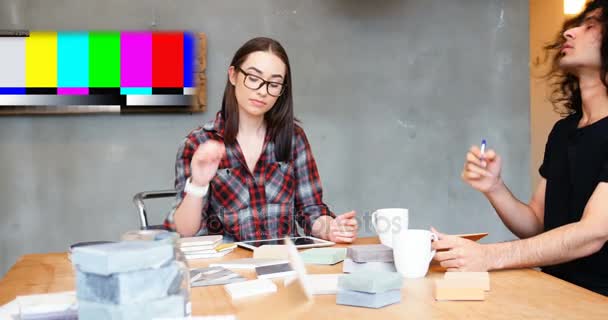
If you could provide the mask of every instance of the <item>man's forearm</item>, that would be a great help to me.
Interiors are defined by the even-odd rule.
[[[537,235],[543,231],[543,226],[533,211],[531,207],[515,198],[515,197],[503,182],[501,181],[495,190],[484,194],[495,209],[501,219],[508,229],[520,238],[528,238]]]
[[[600,250],[606,241],[605,235],[601,233],[593,231],[594,226],[590,226],[585,222],[581,221],[557,228],[528,239],[492,244],[484,245],[488,251],[488,258],[490,265],[490,269],[507,269],[533,267],[553,265],[573,260],[590,255]]]

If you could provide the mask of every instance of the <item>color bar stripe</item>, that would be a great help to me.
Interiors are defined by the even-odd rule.
[[[184,41],[183,33],[173,32],[157,32],[152,34],[152,87],[158,88],[177,87],[183,87],[184,59],[183,43]]]
[[[123,95],[152,95],[152,88],[147,88],[139,87],[141,88],[136,88],[130,87],[132,88],[120,88],[120,94]]]
[[[178,95],[126,95],[126,104],[132,106],[159,106],[182,107],[187,108],[191,105],[192,101],[192,97],[188,96]]]
[[[183,87],[195,87],[194,76],[196,59],[195,58],[195,39],[194,34],[189,32],[184,32],[184,49],[183,47],[184,54],[184,58],[183,60],[184,64],[184,68]]]
[[[26,95],[56,95],[57,93],[57,88],[55,87],[26,87]]]
[[[26,87],[57,87],[57,32],[31,32],[30,37],[26,38]]]
[[[152,87],[152,34],[149,32],[121,32],[121,87]]]
[[[61,88],[61,87],[57,89],[57,94],[60,95],[88,95],[89,93],[89,88]]]
[[[89,90],[89,94],[92,95],[120,95],[120,87],[104,88],[94,88],[90,87]]]
[[[26,94],[26,88],[23,87],[21,88],[8,87],[4,88],[0,87],[0,94],[5,95],[13,95]]]
[[[126,96],[117,95],[115,96],[91,96],[67,95],[45,94],[38,95],[0,95],[0,106],[38,106],[42,107],[55,106],[93,106],[126,105]]]
[[[25,87],[26,72],[25,69],[25,38],[0,38],[0,87],[8,87],[21,88]]]
[[[83,88],[89,86],[89,40],[88,33],[84,32],[59,32],[57,35],[57,63],[58,87],[71,88]]]
[[[119,88],[121,84],[121,39],[120,32],[89,32],[89,87],[94,88],[110,88],[112,87]]]
[[[166,95],[170,94],[177,95],[183,95],[183,88],[160,88],[154,87],[156,88],[152,88],[152,94],[159,94]]]

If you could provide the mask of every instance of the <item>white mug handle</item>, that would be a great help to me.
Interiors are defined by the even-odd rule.
[[[428,263],[430,263],[434,257],[436,253],[436,250],[432,249],[434,250],[431,250],[429,260],[428,258]],[[431,232],[431,242],[438,240],[438,236],[434,233]]]

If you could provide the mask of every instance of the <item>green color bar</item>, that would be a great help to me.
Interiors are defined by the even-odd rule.
[[[89,32],[89,87],[94,88],[103,88],[120,87],[120,32]]]

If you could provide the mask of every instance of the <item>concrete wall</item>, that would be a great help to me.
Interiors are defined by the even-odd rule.
[[[488,242],[514,238],[503,226],[486,200],[459,180],[466,150],[484,138],[504,156],[504,179],[518,197],[529,197],[530,130],[529,83],[528,1],[518,0],[457,0],[359,1],[339,0],[289,1],[119,0],[0,0],[0,28],[55,29],[147,29],[154,23],[158,29],[185,29],[208,32],[208,114],[191,115],[7,117],[0,120],[0,274],[4,273],[23,253],[63,251],[76,241],[117,239],[122,232],[139,227],[131,197],[138,191],[172,187],[175,150],[183,137],[194,127],[213,117],[219,106],[229,60],[237,48],[249,38],[260,35],[271,36],[284,43],[293,66],[296,114],[303,122],[318,163],[325,190],[325,200],[338,214],[354,208],[361,216],[380,207],[409,207],[412,228],[436,227],[450,233],[488,231]],[[151,222],[159,222],[169,204],[159,200]],[[362,230],[361,235],[374,234],[369,228]]]

